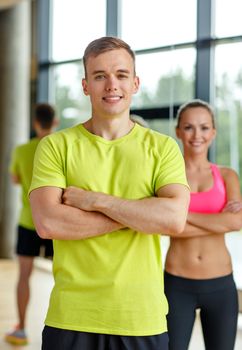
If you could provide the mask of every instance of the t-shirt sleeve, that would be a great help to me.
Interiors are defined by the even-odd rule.
[[[35,152],[33,172],[32,180],[30,188],[29,193],[33,190],[40,187],[48,186],[52,186],[62,188],[66,188],[65,166],[65,162],[63,158],[64,148],[63,150],[61,139],[59,143],[56,139],[53,140],[50,135],[41,140]]]
[[[157,192],[159,188],[169,184],[181,184],[185,185],[189,188],[186,177],[184,159],[179,147],[176,141],[170,137],[169,137],[166,142],[162,151],[161,152],[161,156],[160,160],[159,171],[156,178],[155,185],[155,192]]]

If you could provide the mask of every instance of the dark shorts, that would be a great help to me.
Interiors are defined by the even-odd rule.
[[[53,257],[53,247],[52,240],[44,239],[40,238],[35,230],[28,229],[21,226],[18,226],[18,235],[17,240],[16,251],[17,255],[26,256],[30,256],[34,257],[36,256]]]
[[[67,330],[45,326],[42,336],[42,350],[168,350],[168,336],[166,332],[159,335],[149,336],[124,336],[90,333]]]

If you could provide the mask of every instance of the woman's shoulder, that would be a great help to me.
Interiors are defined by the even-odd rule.
[[[233,181],[235,178],[236,180],[238,179],[238,175],[236,171],[235,170],[231,168],[226,166],[220,165],[215,164],[215,165],[218,169],[219,170],[222,177],[223,177],[224,181]]]

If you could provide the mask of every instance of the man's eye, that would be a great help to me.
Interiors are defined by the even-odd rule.
[[[124,79],[128,78],[128,76],[124,74],[121,74],[119,75],[118,76],[119,79]]]
[[[97,75],[96,77],[95,75],[95,80],[101,80],[105,78],[105,76],[103,75]]]

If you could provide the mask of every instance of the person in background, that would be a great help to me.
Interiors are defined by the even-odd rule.
[[[36,152],[32,182],[30,190],[30,200],[36,229],[40,237],[54,239],[54,253],[53,267],[55,283],[51,296],[42,339],[42,350],[115,350],[120,349],[167,350],[168,344],[166,319],[167,305],[163,290],[162,266],[160,246],[160,237],[162,233],[179,235],[184,229],[189,199],[189,191],[185,175],[184,160],[177,144],[172,138],[142,127],[130,119],[130,108],[132,96],[139,90],[139,80],[135,71],[135,56],[129,45],[120,39],[112,37],[103,37],[91,42],[85,50],[84,57],[85,76],[82,81],[84,94],[91,97],[92,115],[86,122],[56,133],[41,141]]]
[[[149,126],[148,122],[142,117],[138,115],[134,114],[132,114],[131,113],[130,118],[134,123],[140,124],[138,125],[148,128]]]
[[[187,222],[183,234],[179,237],[171,237],[165,264],[165,291],[169,305],[168,321],[169,345],[169,350],[187,350],[188,348],[195,319],[196,310],[200,308],[200,316],[206,350],[230,350],[234,349],[237,325],[238,307],[238,300],[236,287],[233,279],[231,258],[225,243],[225,232],[241,230],[242,224],[242,210],[239,178],[235,171],[229,168],[211,163],[208,159],[208,149],[216,135],[214,113],[210,105],[200,100],[194,100],[182,106],[178,111],[176,133],[183,146],[187,178],[191,189],[191,197]]]
[[[35,109],[35,113],[33,121],[33,126],[36,136],[27,143],[16,147],[13,152],[10,167],[10,171],[12,182],[21,186],[22,194],[22,206],[19,219],[16,253],[18,257],[19,272],[17,286],[17,296],[18,324],[14,329],[5,335],[5,340],[11,344],[20,345],[28,344],[28,340],[25,329],[26,313],[30,297],[30,288],[29,283],[33,267],[34,257],[39,256],[42,246],[44,250],[44,257],[53,257],[53,249],[52,240],[42,239],[37,235],[32,218],[31,210],[28,195],[28,191],[31,183],[34,157],[36,148],[40,140],[45,136],[50,134],[56,124],[55,111],[51,105],[45,104],[38,104]]]

